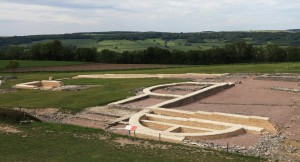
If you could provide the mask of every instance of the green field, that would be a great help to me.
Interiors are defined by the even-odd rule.
[[[152,73],[150,74],[159,73],[300,73],[300,62],[293,63],[289,62],[291,63],[273,63],[265,64],[267,63],[261,64],[240,64],[218,65],[211,65],[193,66],[178,68],[154,69],[155,70],[146,70],[132,71],[135,73]]]
[[[19,64],[20,62],[20,67],[42,67],[57,66],[74,65],[79,64],[83,64],[86,62],[79,62],[63,61],[39,61],[23,60],[18,60]],[[9,62],[9,60],[0,60],[0,69],[2,69],[6,68],[6,66]]]
[[[157,39],[136,40],[130,41],[132,40],[106,40],[97,42],[97,40],[95,39],[61,39],[60,41],[66,46],[73,46],[85,48],[95,48],[99,51],[101,51],[105,49],[107,49],[118,52],[129,51],[139,50],[143,50],[149,47],[157,47],[170,50],[179,50],[183,51],[196,50],[205,50],[210,49],[216,47],[224,47],[227,43],[223,41],[218,39],[207,39],[202,43],[187,43],[186,40],[182,39],[177,39],[169,41],[165,41],[159,38],[155,38]],[[45,43],[53,41],[54,40],[49,40],[45,40],[32,42],[32,44],[37,43]],[[253,38],[244,38],[244,40],[248,43],[253,43]],[[267,45],[265,44],[261,44],[259,45],[255,45],[253,46],[260,47],[264,47]],[[22,46],[28,46],[31,44],[22,44]],[[279,46],[284,48],[290,46]]]
[[[300,73],[300,62],[289,62],[287,63],[274,63],[252,64],[239,64],[217,65],[205,65],[195,66],[175,67],[171,68],[155,69],[132,70],[107,71],[91,72],[67,73],[70,75],[89,74],[115,73],[114,74],[122,73],[121,74],[127,73],[128,74],[132,73],[135,74],[170,74],[191,73],[216,73],[214,74],[221,73]]]
[[[129,162],[134,161],[163,161],[167,162],[180,161],[205,161],[216,162],[223,161],[240,162],[238,161],[249,162],[262,161],[262,159],[227,153],[202,149],[201,148],[191,147],[167,143],[161,143],[150,141],[137,141],[139,144],[132,144],[122,145],[115,140],[121,138],[128,141],[127,137],[111,134],[110,136],[106,136],[104,131],[97,129],[84,128],[75,126],[41,123],[33,123],[28,125],[11,125],[22,131],[20,134],[8,134],[0,131],[0,153],[1,151],[0,161],[82,161],[112,161],[110,162],[119,161]],[[0,124],[4,124],[2,121]]]
[[[148,47],[158,47],[171,50],[179,50],[186,51],[191,50],[208,49],[214,47],[221,47],[225,45],[226,44],[221,41],[209,40],[207,40],[203,43],[186,43],[186,41],[182,39],[180,39],[169,41],[165,41],[161,39],[149,39],[145,40],[139,40],[135,41],[125,40],[109,40],[98,42],[98,50],[100,51],[104,49],[115,50],[113,51],[122,52],[127,50],[129,51],[146,49]]]
[[[222,41],[218,40],[207,40],[206,39],[204,43],[186,43],[186,40],[182,39],[178,39],[170,41],[165,41],[161,39],[157,38],[158,39],[135,40],[137,41],[125,40],[106,40],[98,42],[96,41],[98,40],[90,39],[64,39],[60,40],[63,44],[67,46],[71,45],[79,47],[97,48],[98,51],[103,51],[101,50],[107,49],[115,51],[120,52],[126,51],[143,50],[149,47],[158,47],[171,50],[179,50],[186,51],[190,50],[209,49],[213,47],[221,47],[225,45],[226,44]],[[46,43],[51,41],[53,40],[45,40],[41,41],[36,41],[32,43]],[[23,46],[27,46],[30,44],[23,44]]]

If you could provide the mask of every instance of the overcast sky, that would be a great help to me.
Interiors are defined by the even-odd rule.
[[[300,28],[300,0],[0,0],[0,35],[4,36],[13,35],[54,34],[80,32],[113,31],[154,31],[177,32],[223,31],[246,30],[287,29],[291,29]]]

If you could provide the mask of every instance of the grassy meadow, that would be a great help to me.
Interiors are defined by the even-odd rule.
[[[12,126],[22,132],[15,134],[0,132],[0,153],[1,151],[0,161],[53,161],[57,162],[62,161],[85,161],[89,162],[94,161],[122,161],[126,162],[139,161],[162,161],[167,162],[180,161],[184,162],[203,161],[217,162],[221,161],[240,162],[238,161],[249,162],[264,161],[262,159],[234,154],[203,149],[195,147],[191,147],[167,143],[162,143],[151,141],[139,140],[135,142],[131,142],[127,137],[111,134],[108,137],[105,132],[98,129],[84,128],[75,126],[44,123],[34,123],[25,125],[11,124],[0,122],[0,124]],[[119,142],[121,140],[130,143],[124,145]]]
[[[0,103],[1,107],[7,107],[9,108],[14,107],[37,108],[45,108],[52,107],[71,110],[71,111],[75,112],[83,110],[85,108],[99,105],[103,105],[134,95],[133,90],[142,87],[146,87],[166,83],[177,82],[180,80],[170,79],[78,79],[74,80],[65,80],[64,83],[66,85],[96,85],[96,87],[90,88],[85,90],[77,91],[64,91],[58,92],[52,91],[30,90],[26,90],[18,89],[17,92],[13,92],[4,94],[0,94]],[[13,81],[9,81],[5,86],[1,87],[9,89],[9,88],[17,83],[46,79],[50,74],[42,74],[30,75],[22,74],[24,75],[19,75],[19,79]],[[57,78],[59,76],[67,76],[62,74],[52,75]]]

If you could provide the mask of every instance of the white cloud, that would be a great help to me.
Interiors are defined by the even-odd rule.
[[[1,25],[0,35],[55,33],[61,33],[85,31],[110,31],[117,30],[150,31],[193,32],[205,30],[243,30],[299,28],[300,24],[299,18],[300,14],[298,10],[300,6],[300,1],[290,0],[212,0],[166,0],[162,1],[158,0],[65,0],[0,0],[0,27]],[[19,28],[30,28],[28,29],[16,30],[12,25],[19,25]]]

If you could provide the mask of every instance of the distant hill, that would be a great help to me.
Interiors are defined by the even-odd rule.
[[[300,32],[300,29],[289,29],[288,31],[296,32]]]
[[[172,41],[179,41],[180,44],[185,43],[188,47],[196,43],[224,43],[230,43],[235,42],[241,40],[245,40],[255,45],[264,45],[271,42],[275,43],[281,46],[296,46],[300,45],[300,29],[292,29],[290,30],[286,30],[280,31],[276,30],[258,31],[243,31],[221,32],[217,32],[209,31],[193,33],[179,33],[157,32],[136,32],[126,31],[104,32],[96,32],[74,33],[68,34],[46,35],[17,36],[11,37],[0,37],[0,47],[12,45],[29,45],[40,41],[59,40],[67,42],[68,45],[92,47],[100,48],[98,43],[104,41],[119,40],[138,41],[142,41],[152,39],[162,40],[166,42],[166,47],[168,46],[167,42]]]

